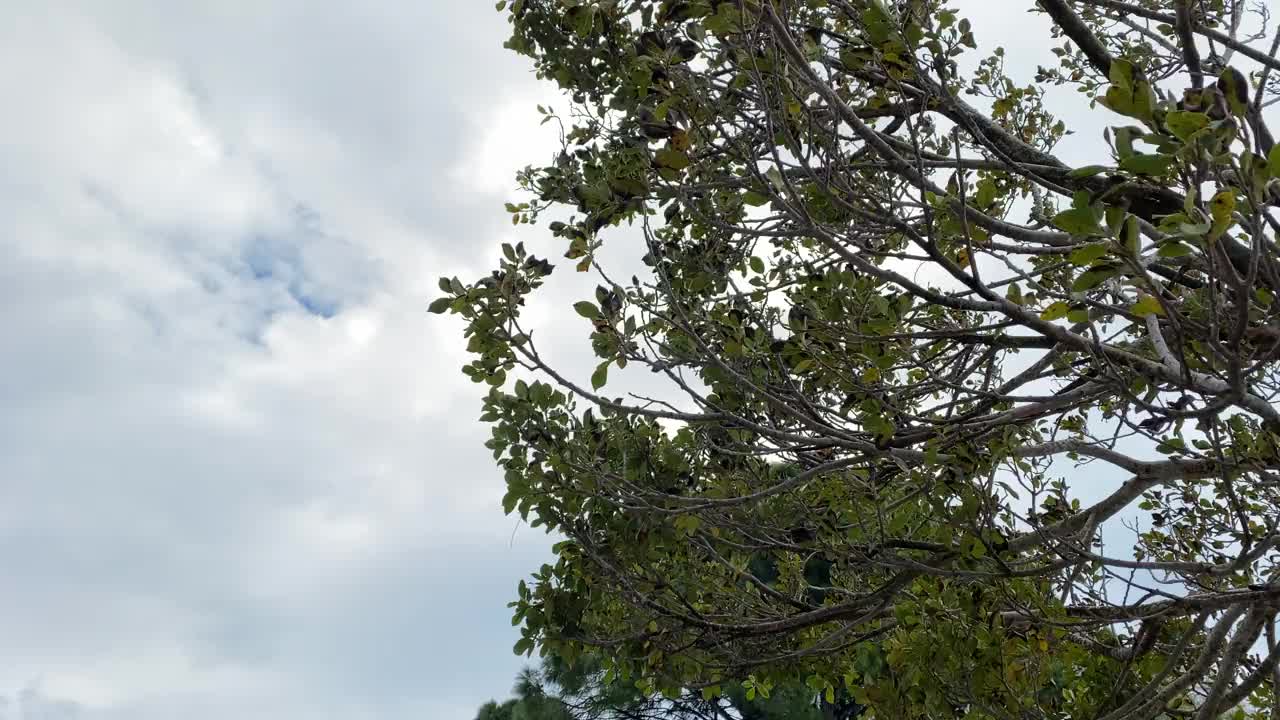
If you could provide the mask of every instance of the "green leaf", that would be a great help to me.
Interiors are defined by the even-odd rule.
[[[750,267],[756,274],[763,274],[765,271],[765,265],[762,259],[756,256],[751,256],[749,263]]]
[[[1117,113],[1149,123],[1153,121],[1156,99],[1150,83],[1137,77],[1126,78],[1126,84],[1111,84],[1103,96],[1096,98],[1099,103]],[[1113,73],[1116,67],[1113,62]]]
[[[1087,208],[1073,208],[1059,213],[1052,219],[1052,223],[1058,228],[1075,236],[1099,236],[1103,234],[1103,230],[1099,224],[1097,217],[1092,209]]]
[[[1150,315],[1155,315],[1164,316],[1165,312],[1158,300],[1153,296],[1144,294],[1131,308],[1131,312],[1136,315],[1143,317]]]
[[[1071,306],[1066,302],[1062,301],[1058,301],[1053,303],[1049,306],[1040,314],[1040,319],[1048,321],[1052,321],[1064,318],[1071,312]]]
[[[978,538],[974,537],[970,539],[969,556],[975,559],[981,559],[987,556],[987,549],[984,543]]]
[[[1135,83],[1133,94],[1134,117],[1147,123],[1153,122],[1155,108],[1158,102],[1152,86],[1146,80],[1140,80]]]
[[[1171,111],[1165,115],[1166,127],[1177,137],[1185,141],[1197,132],[1208,126],[1210,120],[1207,114],[1197,112],[1181,111]]]
[[[674,524],[677,530],[685,536],[692,536],[697,530],[701,523],[700,518],[694,515],[684,515],[676,518]]]
[[[1189,255],[1193,252],[1193,248],[1181,242],[1175,241],[1167,242],[1161,245],[1157,253],[1158,257],[1173,258]]]
[[[1234,115],[1241,116],[1246,114],[1250,101],[1249,83],[1242,73],[1231,66],[1226,66],[1219,76],[1219,86],[1226,98],[1228,106]]]
[[[1163,154],[1135,154],[1123,159],[1119,164],[1121,169],[1135,174],[1153,176],[1158,176],[1167,174],[1175,158],[1171,155]]]
[[[608,360],[599,364],[590,379],[593,390],[598,390],[606,384],[608,379],[608,369],[612,361]]]
[[[588,319],[596,320],[602,317],[600,312],[596,305],[588,301],[579,301],[574,304],[575,311],[581,316]]]
[[[617,193],[626,196],[638,197],[646,194],[648,189],[643,182],[637,179],[629,177],[617,177],[609,180],[609,187]]]
[[[1132,116],[1134,109],[1132,95],[1123,88],[1116,86],[1110,86],[1104,94],[1097,99],[1099,103],[1116,113],[1128,116]]]
[[[1276,178],[1280,177],[1280,144],[1276,144],[1271,150],[1268,157],[1268,167],[1271,177]]]
[[[574,24],[574,29],[579,38],[587,38],[590,34],[593,26],[595,14],[595,7],[591,7],[579,6],[580,12],[570,15]]]
[[[1118,267],[1105,267],[1089,270],[1079,276],[1073,283],[1071,289],[1076,292],[1083,292],[1094,288],[1100,285],[1108,279],[1115,276],[1118,272]]]
[[[1083,179],[1097,175],[1110,169],[1107,165],[1089,165],[1073,170],[1067,176],[1072,179]]]
[[[1133,146],[1134,138],[1141,138],[1145,135],[1140,128],[1129,126],[1115,128],[1114,136],[1115,140],[1115,146],[1117,154],[1122,160],[1131,156],[1135,153]]]
[[[1106,206],[1105,215],[1105,227],[1109,235],[1115,235],[1120,232],[1124,221],[1127,215],[1125,209],[1121,206],[1116,205]]]
[[[1139,255],[1141,247],[1140,229],[1137,217],[1131,214],[1126,217],[1121,236],[1122,246],[1130,255],[1135,257]]]
[[[775,166],[771,166],[766,172],[765,174],[767,178],[777,191],[782,191],[785,187],[784,179],[780,170]]]
[[[769,197],[761,193],[754,191],[747,191],[743,196],[743,202],[747,205],[755,207],[763,206],[769,201]]]
[[[1072,252],[1069,257],[1071,263],[1078,266],[1086,266],[1106,255],[1108,251],[1107,245],[1103,243],[1093,243],[1080,248]]]
[[[448,310],[453,301],[453,298],[443,297],[435,300],[429,305],[428,310],[430,313],[437,314],[443,314]]]
[[[874,59],[874,55],[868,50],[848,46],[841,50],[839,57],[842,64],[851,71],[856,71],[861,69]]]
[[[863,27],[870,41],[877,46],[889,41],[893,33],[893,20],[887,9],[880,0],[872,0],[862,14]]]
[[[989,179],[984,179],[978,183],[975,201],[980,209],[989,207],[994,203],[998,196],[997,189],[994,182]]]
[[[1111,63],[1109,70],[1109,79],[1112,84],[1117,87],[1126,90],[1131,90],[1133,86],[1134,66],[1130,61],[1119,58],[1115,58]]]
[[[1268,159],[1251,152],[1246,152],[1241,159],[1242,166],[1247,172],[1251,182],[1252,187],[1261,191],[1270,179],[1270,169]]]

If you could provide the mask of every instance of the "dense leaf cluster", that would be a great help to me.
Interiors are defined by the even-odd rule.
[[[1027,85],[1007,73],[1002,50],[974,59],[976,28],[937,0],[518,0],[498,4],[511,20],[510,46],[569,95],[562,151],[550,164],[520,173],[527,201],[507,207],[518,224],[561,212],[548,227],[573,270],[599,273],[597,292],[574,305],[596,365],[588,380],[547,364],[520,311],[554,266],[510,245],[499,268],[476,283],[447,278],[432,309],[465,318],[472,380],[491,384],[481,418],[494,428],[489,445],[507,477],[506,509],[566,538],[512,603],[524,636],[515,649],[567,658],[601,652],[608,676],[647,691],[761,692],[797,681],[833,698],[846,693],[881,718],[1211,718],[1228,711],[1275,718],[1280,521],[1280,316],[1276,205],[1280,200],[1280,157],[1265,119],[1280,69],[1264,9],[1239,0],[1043,0],[1024,3],[1053,23],[1052,58]],[[1046,86],[1078,89],[1075,113],[1107,120],[1091,166],[1055,154],[1069,129],[1048,108]],[[609,396],[611,369],[645,368],[666,384],[667,396]],[[598,261],[606,242],[644,242],[644,265],[629,279]],[[1131,549],[1103,545],[1103,530],[1141,514]]]
[[[491,701],[480,707],[476,720],[722,720],[727,717],[749,720],[849,720],[860,716],[864,708],[852,702],[827,705],[825,715],[819,708],[816,695],[810,688],[797,684],[763,696],[742,687],[732,687],[720,696],[689,691],[672,698],[643,693],[633,686],[605,681],[605,672],[597,658],[587,655],[570,664],[557,655],[549,655],[537,669],[527,668],[520,673],[514,686],[514,697],[502,703]]]

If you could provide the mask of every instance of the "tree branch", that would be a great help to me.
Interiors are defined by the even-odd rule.
[[[1204,75],[1198,50],[1196,43],[1191,8],[1191,0],[1177,0],[1176,15],[1177,22],[1175,27],[1179,37],[1184,63],[1190,75],[1193,86],[1198,89],[1202,88]]]
[[[1113,57],[1098,38],[1064,0],[1039,0],[1039,4],[1062,30],[1084,53],[1091,63],[1104,77],[1109,75]]]

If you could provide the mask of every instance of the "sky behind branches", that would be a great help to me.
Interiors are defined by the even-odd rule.
[[[440,275],[471,277],[487,271],[502,241],[526,241],[540,256],[561,254],[537,229],[512,228],[501,204],[514,198],[514,170],[551,157],[555,125],[539,126],[535,104],[557,104],[522,59],[502,49],[506,23],[490,2],[286,0],[0,0],[0,292],[0,408],[0,697],[0,719],[470,719],[481,701],[505,694],[519,665],[506,606],[517,580],[547,558],[548,538],[501,515],[502,488],[476,419],[480,391],[461,375],[460,325],[424,313]],[[1012,75],[1028,82],[1048,47],[1045,21],[999,3],[963,2],[983,45],[1005,43]],[[529,313],[549,333],[579,338],[581,328],[551,322],[576,289],[569,279]],[[1099,119],[1064,115],[1084,147],[1096,147]]]

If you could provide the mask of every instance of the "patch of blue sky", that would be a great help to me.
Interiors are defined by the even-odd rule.
[[[336,316],[342,309],[344,304],[338,288],[329,287],[313,278],[305,260],[305,244],[309,242],[330,243],[330,238],[305,230],[292,237],[255,236],[246,243],[240,257],[246,274],[256,282],[280,285],[296,307],[309,314],[327,319]]]

